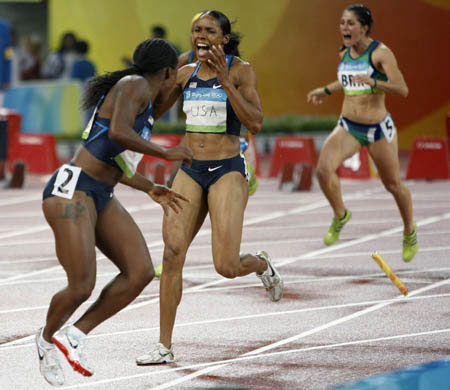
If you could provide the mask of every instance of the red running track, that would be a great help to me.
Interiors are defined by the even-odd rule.
[[[275,180],[263,179],[255,195],[250,198],[246,212],[242,250],[254,252],[263,249],[269,252],[285,280],[285,295],[279,303],[269,301],[259,280],[253,275],[231,280],[220,277],[212,267],[209,223],[208,219],[191,246],[184,271],[184,295],[178,311],[174,340],[176,363],[164,366],[140,367],[135,365],[135,357],[145,352],[158,338],[158,297],[159,281],[155,279],[129,307],[94,330],[86,342],[86,353],[96,372],[91,378],[82,377],[63,362],[66,375],[66,389],[321,389],[400,368],[441,359],[450,354],[448,311],[450,296],[450,266],[448,262],[450,222],[450,182],[407,182],[413,197],[420,251],[412,263],[406,264],[401,260],[402,224],[394,201],[378,180],[360,181],[347,180],[342,182],[347,207],[353,211],[353,218],[342,232],[340,242],[330,247],[324,247],[322,238],[331,220],[331,210],[315,182],[311,192],[281,193]],[[55,257],[52,233],[45,222],[40,207],[43,183],[41,177],[29,177],[23,190],[0,190],[0,360],[0,389],[51,389],[40,375],[33,337],[37,329],[43,325],[49,301],[54,293],[65,285],[65,276]],[[145,234],[155,266],[161,261],[162,249],[161,227],[162,210],[144,195],[119,185],[115,194],[132,214]],[[378,250],[410,290],[408,297],[403,297],[370,256]],[[117,272],[116,268],[99,253],[98,260],[98,281],[92,299]]]

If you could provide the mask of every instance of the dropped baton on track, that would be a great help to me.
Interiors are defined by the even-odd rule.
[[[397,287],[402,294],[406,296],[408,294],[408,290],[407,288],[399,278],[382,257],[378,252],[373,252],[372,257],[380,267],[386,274],[391,280],[393,284]]]

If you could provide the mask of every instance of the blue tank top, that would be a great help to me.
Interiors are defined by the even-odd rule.
[[[143,156],[143,154],[128,150],[110,139],[108,135],[110,127],[110,119],[104,118],[98,116],[98,111],[104,100],[104,96],[102,96],[94,111],[90,120],[86,128],[82,134],[82,145],[96,158],[124,172],[129,178],[135,174],[137,166]],[[145,110],[136,117],[133,127],[134,131],[143,138],[148,141],[150,139],[154,122],[151,100]]]
[[[216,78],[205,80],[200,79],[197,75],[201,63],[200,61],[186,84],[184,91],[184,99],[183,110],[186,115],[186,131],[193,133],[212,133],[219,134],[224,133],[239,136],[241,128],[241,124],[230,103],[224,90]],[[230,68],[234,57],[231,55],[226,55],[228,68]]]

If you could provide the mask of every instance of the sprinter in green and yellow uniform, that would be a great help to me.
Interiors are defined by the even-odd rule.
[[[407,97],[408,88],[392,51],[384,44],[371,38],[370,34],[373,21],[371,11],[363,5],[352,5],[344,10],[340,24],[340,28],[344,46],[340,53],[341,61],[338,67],[338,80],[309,92],[307,96],[308,101],[313,104],[321,104],[324,97],[340,91],[345,92],[341,115],[335,128],[325,142],[320,155],[317,170],[317,174],[320,185],[334,212],[333,221],[324,238],[324,243],[329,246],[338,240],[341,229],[351,217],[351,212],[344,206],[338,177],[336,171],[343,161],[358,152],[363,146],[367,146],[369,153],[377,167],[378,173],[385,187],[394,197],[404,223],[403,248],[402,259],[407,262],[412,260],[418,250],[416,227],[413,221],[412,202],[410,192],[400,178],[397,137],[395,124],[385,105],[385,93]]]

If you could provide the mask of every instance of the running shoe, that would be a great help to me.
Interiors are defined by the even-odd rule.
[[[158,343],[153,346],[153,348],[150,352],[146,354],[136,358],[137,365],[150,365],[157,364],[170,363],[174,362],[173,344],[169,349],[165,347],[162,343]]]
[[[41,345],[40,339],[42,334],[43,328],[41,328],[37,333],[35,339],[38,355],[39,359],[40,371],[45,380],[50,384],[54,386],[63,386],[65,379],[63,370],[60,364],[58,355],[57,354],[57,350],[54,344],[51,348],[46,348]]]
[[[403,234],[403,248],[402,255],[403,261],[408,262],[410,262],[414,257],[418,251],[419,247],[418,248],[417,233],[417,227],[415,223],[414,224],[414,229],[412,233],[408,235]]]
[[[160,278],[162,274],[163,268],[163,263],[160,264],[160,265],[154,268],[154,273],[156,278]]]
[[[74,370],[87,377],[92,376],[94,372],[87,362],[83,352],[83,346],[82,341],[77,339],[70,334],[68,330],[69,330],[70,326],[68,326],[63,328],[56,333],[55,334],[52,339],[53,342],[64,355],[71,366]]]
[[[344,226],[350,219],[352,215],[350,211],[346,209],[344,217],[340,219],[333,217],[332,223],[327,232],[324,238],[324,241],[325,245],[331,245],[336,242],[339,238],[340,232]]]
[[[280,275],[273,265],[270,257],[266,251],[260,251],[255,255],[262,260],[267,263],[267,269],[261,274],[256,274],[257,276],[262,282],[271,300],[275,302],[280,300],[282,296],[284,284],[282,279]]]

